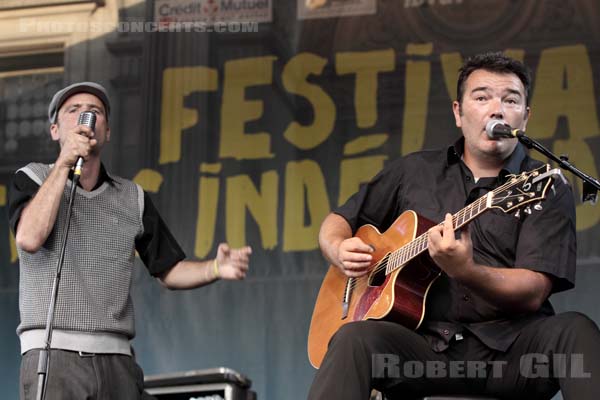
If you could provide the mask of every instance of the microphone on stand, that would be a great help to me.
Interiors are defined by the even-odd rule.
[[[37,367],[38,382],[36,400],[44,400],[46,395],[47,380],[50,364],[49,360],[56,306],[57,302],[62,269],[64,260],[74,201],[76,188],[81,175],[81,170],[84,160],[80,155],[77,160],[74,173],[67,210],[66,224],[64,228],[64,233],[62,239],[61,248],[58,259],[52,288],[52,292],[47,314],[47,320],[45,330],[44,346],[40,351],[38,357],[38,369]],[[96,114],[90,111],[86,111],[79,114],[78,125],[85,125],[94,131],[96,120]]]
[[[83,125],[89,127],[93,131],[95,127],[96,119],[96,114],[90,111],[86,111],[79,114],[78,125]],[[75,167],[74,175],[79,176],[81,175],[81,170],[84,160],[80,155],[77,160]]]
[[[497,140],[501,138],[512,138],[524,136],[525,132],[518,129],[514,129],[508,124],[502,120],[493,119],[488,121],[486,125],[486,132],[489,138],[493,140]]]

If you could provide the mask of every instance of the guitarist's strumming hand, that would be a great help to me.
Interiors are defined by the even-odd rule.
[[[428,239],[428,246],[429,254],[437,265],[450,277],[459,280],[461,276],[469,273],[470,268],[474,267],[472,243],[468,224],[460,233],[460,238],[456,240],[452,219],[452,215],[447,213],[443,225],[436,225],[429,230]]]
[[[343,240],[339,245],[337,255],[337,265],[347,277],[359,277],[367,274],[372,260],[371,254],[373,251],[372,247],[366,244],[359,237],[354,237]]]

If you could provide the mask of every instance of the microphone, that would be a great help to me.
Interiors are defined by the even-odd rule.
[[[93,131],[95,127],[96,119],[96,114],[90,111],[86,111],[79,114],[78,125],[83,125],[89,127]],[[80,176],[81,174],[81,170],[84,160],[80,155],[77,160],[74,173],[75,175]]]
[[[490,139],[495,140],[502,138],[512,138],[524,136],[524,132],[518,129],[512,129],[512,127],[503,120],[492,119],[487,122],[486,126],[486,133]]]

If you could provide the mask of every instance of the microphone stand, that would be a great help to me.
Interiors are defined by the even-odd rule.
[[[81,175],[81,169],[84,159],[80,157],[77,161],[73,177],[67,213],[67,219],[59,257],[56,267],[55,277],[53,283],[51,298],[47,316],[47,321],[45,329],[45,347],[41,349],[39,355],[37,372],[38,376],[38,384],[36,398],[38,400],[42,400],[45,398],[50,357],[49,353],[50,349],[53,329],[53,324],[58,293],[67,240],[70,226],[72,211],[76,189]]]
[[[562,155],[558,157],[545,147],[535,140],[527,136],[519,130],[516,135],[520,142],[524,144],[527,148],[536,150],[555,162],[563,169],[569,171],[578,177],[583,180],[583,185],[582,202],[590,201],[594,205],[597,199],[597,191],[600,190],[600,181],[583,172],[570,163],[567,155]]]

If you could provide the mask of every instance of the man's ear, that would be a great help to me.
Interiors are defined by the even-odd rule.
[[[456,101],[453,101],[452,105],[452,109],[455,119],[455,123],[456,127],[461,128],[462,126],[462,119],[461,121],[462,113],[461,106],[460,102]]]
[[[524,114],[524,117],[521,129],[524,131],[526,130],[529,119],[531,115],[531,111],[530,107],[526,107],[526,110]]]
[[[50,125],[50,133],[53,141],[57,141],[59,140],[58,125],[59,124],[55,123]]]
[[[106,142],[110,142],[110,128],[107,128],[106,133]]]

